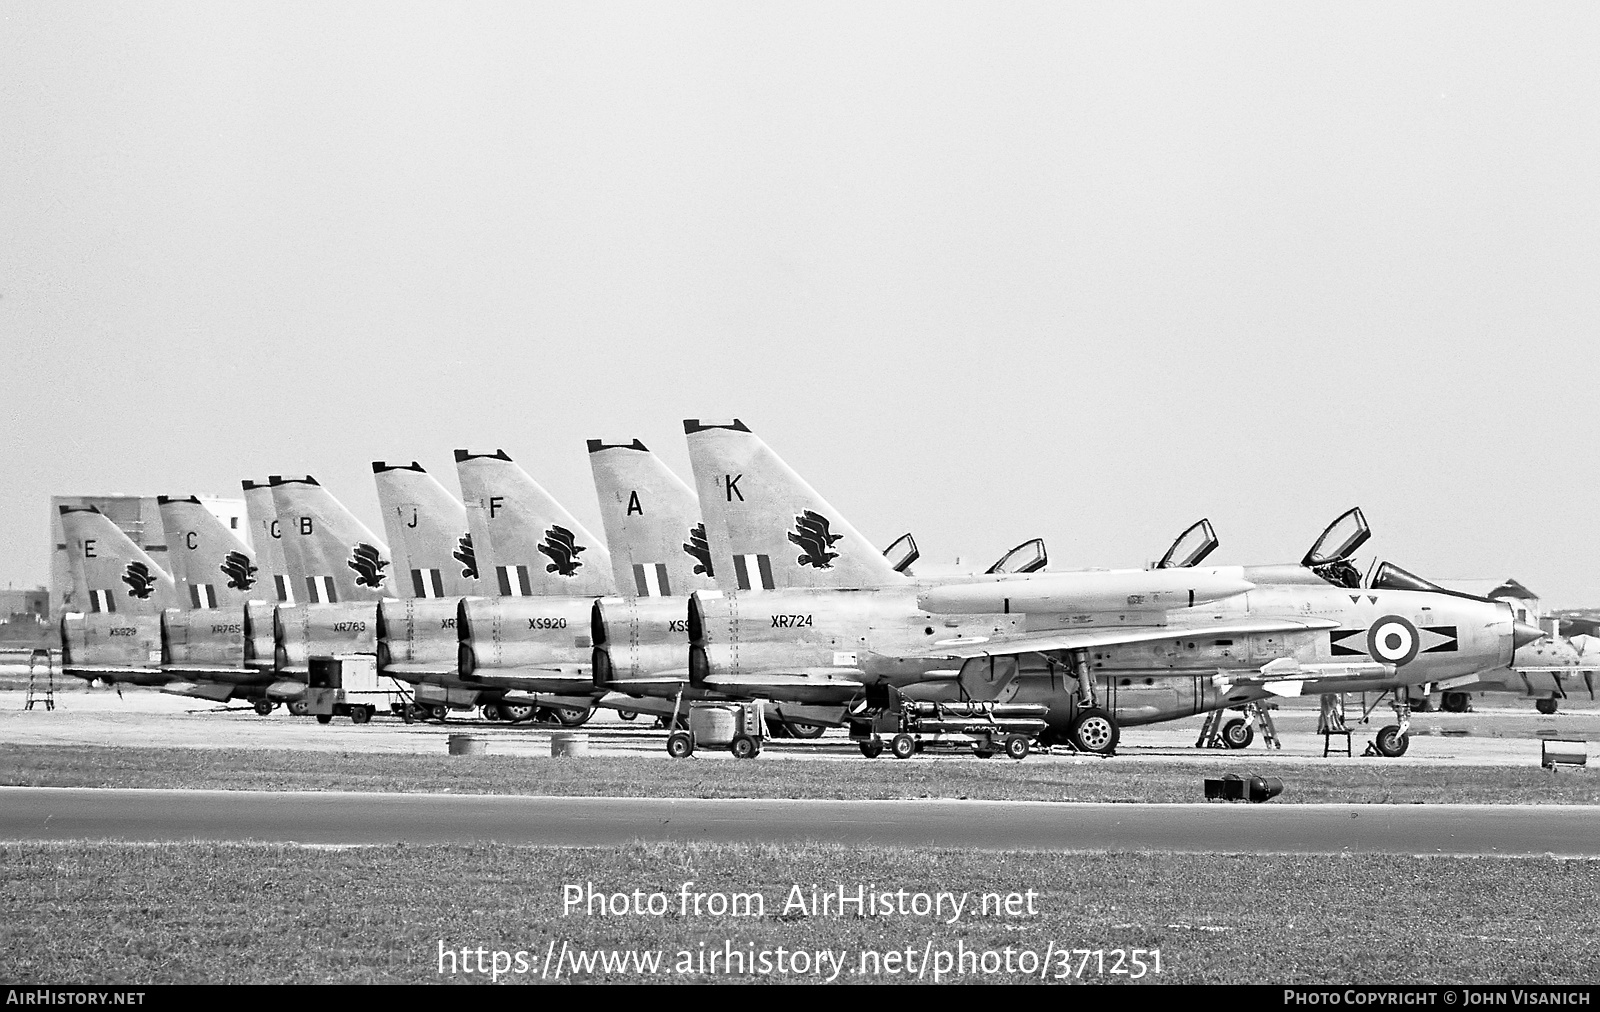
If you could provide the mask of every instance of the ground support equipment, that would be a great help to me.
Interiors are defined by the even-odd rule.
[[[46,710],[54,710],[54,668],[53,657],[48,649],[35,649],[30,653],[28,665],[28,688],[23,710],[32,710],[37,702]],[[40,661],[43,665],[43,687],[38,687]]]
[[[765,724],[764,705],[761,701],[746,701],[734,703],[715,703],[691,701],[685,706],[681,690],[675,699],[673,712],[667,727],[680,727],[680,714],[687,717],[685,729],[675,730],[667,737],[667,752],[675,758],[687,758],[702,746],[724,746],[737,758],[754,759],[763,749]],[[720,721],[719,712],[732,712],[731,734],[724,735],[729,729],[724,726],[719,734],[713,730]]]
[[[907,700],[891,690],[889,707],[850,718],[850,737],[869,759],[882,754],[886,746],[894,757],[904,759],[924,750],[964,751],[984,759],[1002,753],[1013,759],[1022,759],[1036,746],[1039,735],[1045,731],[1048,707],[1041,704],[1013,704],[984,701],[934,702]]]

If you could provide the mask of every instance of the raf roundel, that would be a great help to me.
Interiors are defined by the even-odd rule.
[[[1419,650],[1419,635],[1413,623],[1399,616],[1386,616],[1376,621],[1370,628],[1367,639],[1368,654],[1376,660],[1400,666],[1408,663],[1415,658]]]

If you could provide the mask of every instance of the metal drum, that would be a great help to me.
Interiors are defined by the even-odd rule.
[[[555,757],[581,757],[589,755],[589,738],[587,732],[556,732],[551,734],[550,745],[550,756]]]
[[[481,737],[467,734],[450,734],[448,738],[448,751],[450,755],[487,755],[487,740]]]
[[[690,712],[690,728],[697,746],[714,746],[730,744],[738,730],[737,708],[722,706],[696,706]]]

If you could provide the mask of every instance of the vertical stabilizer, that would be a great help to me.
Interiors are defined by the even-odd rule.
[[[297,597],[286,562],[282,539],[282,533],[270,484],[244,480],[242,484],[248,521],[252,525],[254,546],[261,584],[265,590],[264,599],[275,604],[295,604]]]
[[[909,581],[822,497],[740,421],[713,422],[690,419],[684,423],[700,506],[712,547],[715,576],[724,590],[752,591],[799,588],[863,588],[899,585]]]
[[[465,506],[415,461],[408,465],[373,462],[374,477],[386,532],[393,554],[395,577],[401,596],[420,598],[456,597],[485,594],[478,572]]]
[[[61,518],[75,598],[86,614],[101,613],[159,616],[163,609],[180,605],[176,585],[171,576],[154,562],[129,536],[95,507],[60,506]]]
[[[460,483],[478,565],[488,594],[500,596],[607,596],[616,594],[610,555],[604,544],[583,526],[501,450],[488,454],[455,451]]]
[[[698,589],[716,589],[713,565],[695,492],[638,440],[623,444],[589,440],[587,445],[616,583],[624,596],[685,596]]]
[[[241,607],[246,600],[271,600],[268,588],[261,586],[261,577],[254,553],[194,496],[180,497],[157,496],[158,507],[169,547],[168,556],[174,577],[179,585],[181,607],[196,610]]]
[[[271,482],[287,569],[294,578],[295,595],[302,605],[379,600],[387,596],[405,596],[398,590],[388,547],[312,477],[291,478],[273,477]]]

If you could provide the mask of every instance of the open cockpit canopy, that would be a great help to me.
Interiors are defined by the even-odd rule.
[[[1220,543],[1208,519],[1203,518],[1182,532],[1155,567],[1159,569],[1174,568],[1189,568],[1197,565],[1214,551]]]
[[[1357,549],[1370,538],[1371,533],[1360,507],[1355,507],[1342,514],[1328,526],[1303,559],[1301,565],[1312,570],[1316,575],[1335,585],[1354,589],[1360,586],[1360,572],[1351,561]]]

